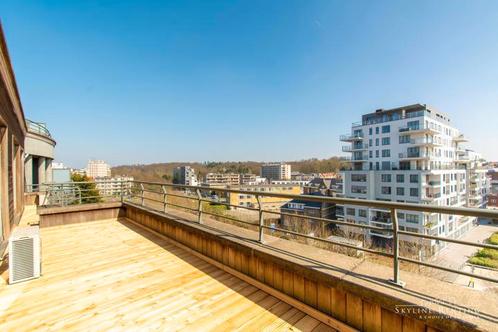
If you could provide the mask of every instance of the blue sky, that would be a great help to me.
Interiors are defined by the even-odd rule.
[[[470,145],[489,159],[498,160],[497,134],[498,92],[498,1],[253,1],[20,1],[2,0],[0,12],[26,116],[32,120],[46,122],[57,140],[56,159],[76,167],[84,166],[89,158],[106,159],[111,165],[176,161],[237,160],[291,160],[314,157],[322,158],[341,154],[338,136],[350,130],[351,122],[359,121],[361,114],[374,110],[419,102],[428,104],[449,114],[454,124],[471,139]]]

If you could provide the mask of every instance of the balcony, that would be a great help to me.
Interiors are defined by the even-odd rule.
[[[361,140],[364,138],[362,134],[343,134],[345,135],[340,135],[340,141],[347,142],[351,142]]]
[[[383,326],[389,330],[398,330],[397,326],[430,326],[441,331],[469,326],[491,330],[494,324],[462,310],[445,308],[444,319],[412,317],[397,314],[394,308],[401,302],[440,312],[436,303],[426,301],[419,295],[429,291],[427,295],[447,303],[455,302],[454,288],[459,286],[404,269],[410,258],[399,256],[405,289],[394,287],[386,280],[392,275],[393,267],[385,263],[394,257],[390,250],[379,250],[369,247],[348,247],[348,243],[301,233],[265,223],[272,215],[262,206],[246,209],[255,213],[256,220],[243,220],[208,209],[211,199],[203,194],[208,188],[134,181],[120,193],[95,203],[80,204],[71,198],[72,205],[66,205],[65,196],[49,195],[63,199],[48,201],[46,206],[27,208],[33,217],[37,209],[41,229],[43,276],[27,283],[0,287],[0,295],[8,299],[0,315],[0,330],[37,330],[41,329],[66,330],[179,330],[262,330],[287,329],[308,331],[337,330],[351,331],[369,326]],[[439,212],[449,208],[399,203],[235,190],[237,194],[304,199],[314,201],[368,206],[374,204],[381,214],[392,209],[408,210],[412,208]],[[498,315],[494,295],[461,288],[457,296],[475,299],[476,310],[487,315]],[[366,225],[328,219],[327,222],[367,230],[372,235],[392,241],[392,223],[385,219]],[[337,253],[334,248],[345,247],[351,251],[367,251],[370,256],[382,255],[387,261],[379,265],[375,260]],[[363,315],[367,305],[382,315]],[[326,249],[313,245],[318,241],[332,246]],[[482,210],[480,214],[489,215],[498,213]],[[434,269],[439,266],[424,262]],[[291,240],[300,237],[306,242]],[[230,206],[230,202],[215,204]],[[52,186],[56,192],[60,186]]]
[[[425,133],[432,134],[436,134],[439,132],[434,128],[430,126],[420,125],[419,126],[415,126],[407,127],[409,126],[399,128],[399,133],[400,135],[404,135],[427,134]]]
[[[414,152],[410,153],[399,153],[399,159],[403,160],[407,160],[426,159],[430,159],[432,156],[432,154],[423,152]]]
[[[52,138],[52,137],[45,123],[30,121],[32,120],[26,120],[27,128],[28,128],[28,132],[43,136],[50,138]]]
[[[354,144],[352,145],[342,146],[342,151],[345,152],[350,152],[367,150],[368,148],[368,144]]]

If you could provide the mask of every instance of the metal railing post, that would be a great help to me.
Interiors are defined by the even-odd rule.
[[[198,223],[201,224],[202,222],[202,197],[200,189],[197,189],[196,191],[198,198]]]
[[[397,210],[394,208],[392,208],[391,211],[392,230],[393,236],[393,279],[389,280],[392,283],[398,286],[402,287],[406,286],[404,282],[400,280],[399,271],[399,233],[398,235],[399,228],[397,214]]]
[[[121,188],[120,195],[121,203],[125,202],[124,201],[124,184],[123,186],[124,182],[122,181],[121,180],[120,187]]]
[[[263,237],[264,233],[263,231],[264,221],[264,217],[262,204],[260,195],[256,195],[257,203],[258,201],[259,219],[259,228],[258,226],[259,235],[258,239],[260,243],[263,243],[264,239]]]
[[[166,213],[167,211],[167,191],[165,186],[163,185],[161,185],[161,187],[163,194],[163,212]]]
[[[144,206],[144,187],[143,183],[140,184],[141,190],[141,205]]]

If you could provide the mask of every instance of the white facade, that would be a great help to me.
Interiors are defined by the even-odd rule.
[[[470,206],[470,178],[473,173],[480,173],[481,164],[465,162],[460,158],[460,153],[465,150],[460,145],[466,141],[457,129],[452,126],[448,117],[424,105],[418,104],[389,110],[380,110],[363,116],[361,122],[353,124],[351,134],[341,136],[341,140],[351,144],[343,147],[343,151],[351,153],[351,170],[344,172],[344,197],[353,198],[449,206]],[[400,230],[457,238],[468,230],[475,218],[403,211],[398,211]],[[353,206],[344,206],[344,220],[388,228],[392,227],[389,211]],[[370,230],[366,236],[375,241],[392,238],[392,233]],[[434,241],[426,240],[423,244],[434,250],[438,249]],[[485,182],[478,182],[479,192],[486,191],[479,186],[486,186]],[[351,231],[359,230],[350,226]]]
[[[93,178],[106,177],[110,177],[111,175],[111,169],[109,165],[105,161],[101,160],[90,160],[87,165],[86,171],[86,175],[89,177]]]
[[[269,180],[290,180],[291,178],[291,165],[282,163],[271,163],[269,164],[265,164],[261,166],[261,177],[267,178]]]
[[[192,167],[188,166],[179,166],[181,167],[176,167],[173,171],[173,183],[191,186],[198,186],[198,180],[195,171]]]
[[[106,196],[112,196],[121,195],[121,193],[125,193],[131,189],[132,185],[133,177],[119,176],[121,177],[103,177],[95,178],[96,187],[100,192],[101,195]]]

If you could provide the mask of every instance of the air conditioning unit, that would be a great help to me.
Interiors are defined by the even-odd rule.
[[[14,229],[9,239],[9,284],[11,284],[40,277],[41,269],[41,246],[38,226],[30,226],[28,227],[19,227]]]

